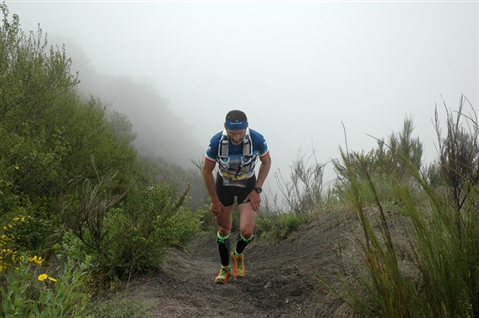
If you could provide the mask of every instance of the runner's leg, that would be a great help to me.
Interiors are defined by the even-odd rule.
[[[251,240],[253,236],[254,229],[257,216],[257,211],[254,211],[250,202],[246,202],[239,205],[240,219],[240,237],[237,242],[236,251],[238,254],[242,254],[247,245]]]
[[[217,239],[218,249],[222,265],[225,266],[229,265],[230,251],[230,240],[229,240],[232,224],[232,214],[233,206],[228,206],[230,207],[225,207],[225,212],[221,214],[217,215],[216,219],[218,226]]]

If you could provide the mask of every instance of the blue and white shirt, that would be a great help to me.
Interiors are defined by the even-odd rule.
[[[241,164],[243,156],[243,141],[240,145],[235,145],[229,141],[229,148],[228,152],[229,164],[227,169],[220,169],[220,175],[225,179],[236,179],[238,176],[238,172],[242,166]],[[247,174],[243,177],[247,179],[251,178],[255,173],[254,169],[256,160],[265,156],[269,153],[268,145],[263,135],[256,131],[248,128],[251,142],[252,142],[252,154],[254,161],[249,167],[249,171],[244,172]],[[219,148],[223,133],[224,132],[219,132],[211,138],[204,159],[212,162],[218,162]]]

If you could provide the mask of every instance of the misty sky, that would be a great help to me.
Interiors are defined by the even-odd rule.
[[[378,144],[371,136],[383,138],[402,129],[405,116],[412,116],[415,126],[414,136],[419,136],[425,147],[424,159],[431,162],[436,156],[436,137],[432,122],[436,103],[443,123],[445,119],[443,100],[450,109],[457,109],[461,94],[465,95],[478,111],[478,21],[479,13],[478,2],[166,2],[96,2],[76,2],[6,1],[11,14],[18,14],[24,31],[36,30],[39,22],[44,32],[50,35],[70,38],[81,47],[99,73],[125,75],[140,80],[146,78],[154,83],[161,95],[169,99],[169,108],[193,128],[194,137],[205,149],[211,136],[222,128],[225,114],[232,109],[241,109],[249,116],[250,127],[263,133],[268,141],[273,161],[268,185],[274,188],[274,173],[280,169],[284,177],[289,176],[289,167],[297,157],[298,150],[309,155],[314,149],[317,160],[322,163],[339,156],[338,146],[345,147],[343,124],[346,129],[349,149],[369,151]]]

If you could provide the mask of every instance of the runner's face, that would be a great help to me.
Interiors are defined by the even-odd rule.
[[[226,129],[229,140],[235,145],[239,145],[242,142],[246,132],[246,129],[240,130],[232,130]]]

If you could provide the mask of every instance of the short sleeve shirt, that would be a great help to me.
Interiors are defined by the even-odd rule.
[[[263,157],[268,154],[269,150],[267,143],[263,135],[253,129],[249,129],[250,138],[252,143],[252,155],[258,158]],[[229,172],[234,173],[241,165],[241,159],[243,156],[243,143],[236,145],[232,144],[230,140],[229,145],[228,156],[230,160]],[[218,152],[220,141],[222,137],[223,132],[219,132],[211,138],[205,155],[205,159],[213,162],[217,162],[218,156]],[[250,171],[247,174],[248,179],[254,175],[254,164],[253,164]]]

